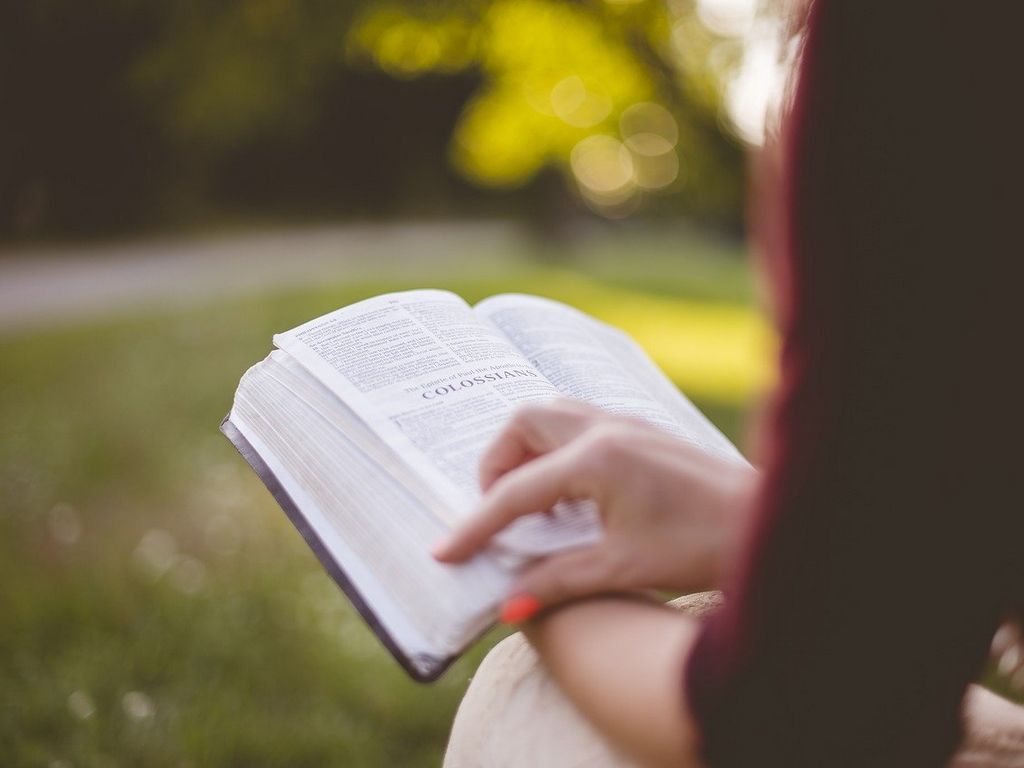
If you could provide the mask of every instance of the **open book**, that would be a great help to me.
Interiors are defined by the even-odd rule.
[[[378,296],[338,310],[274,337],[275,351],[244,374],[222,429],[265,483],[327,569],[391,653],[416,680],[432,681],[494,621],[517,568],[530,558],[596,541],[601,535],[600,520],[590,502],[559,503],[555,509],[521,519],[498,537],[493,547],[463,565],[440,565],[429,553],[430,546],[469,513],[480,496],[477,471],[480,455],[517,406],[567,395],[622,415],[640,418],[712,452],[743,462],[739,452],[676,388],[628,335],[559,302],[525,295],[498,295],[471,306],[455,294],[438,290],[418,290]]]

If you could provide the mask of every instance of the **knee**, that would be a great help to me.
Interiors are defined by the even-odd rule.
[[[546,671],[536,654],[522,635],[516,634],[502,641],[487,655],[474,676],[456,715],[444,762],[444,768],[474,768],[478,766],[496,766],[541,768],[547,766],[586,765],[595,768],[624,768],[627,764],[608,747],[602,737],[578,712]]]

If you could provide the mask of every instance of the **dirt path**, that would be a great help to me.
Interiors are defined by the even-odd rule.
[[[68,246],[0,250],[0,334],[123,312],[145,306],[174,304],[219,296],[258,292],[270,286],[295,286],[396,275],[427,278],[438,271],[476,274],[494,270],[521,258],[527,247],[522,229],[503,222],[455,223],[337,226],[179,239],[153,240],[102,245]]]

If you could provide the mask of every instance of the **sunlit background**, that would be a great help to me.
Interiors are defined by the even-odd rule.
[[[455,0],[429,3],[370,0],[194,0],[183,4],[124,0],[16,0],[0,4],[0,741],[4,765],[73,766],[438,765],[457,700],[495,632],[432,688],[410,683],[359,620],[260,484],[217,431],[241,373],[269,351],[271,335],[339,306],[383,291],[426,286],[453,288],[471,301],[502,290],[553,295],[628,330],[721,427],[742,443],[742,417],[772,382],[774,338],[756,303],[744,242],[745,152],[769,135],[793,45],[781,35],[778,9],[750,0]]]
[[[752,0],[588,0],[453,0],[425,3],[366,0],[239,0],[232,2],[147,3],[131,0],[16,2],[0,10],[3,74],[0,135],[0,233],[19,239],[264,223],[364,217],[514,215],[539,226],[570,222],[590,210],[615,219],[641,213],[676,218],[683,214],[735,230],[740,227],[744,169],[741,144],[763,140],[765,106],[780,84],[778,14]]]

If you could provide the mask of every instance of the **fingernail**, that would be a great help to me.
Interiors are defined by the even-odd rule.
[[[443,557],[447,550],[451,540],[450,535],[445,535],[433,543],[430,549],[430,552],[433,557],[438,558]]]
[[[540,611],[542,604],[535,596],[527,593],[521,593],[510,598],[503,603],[500,614],[500,622],[507,624],[518,624],[527,621]]]

